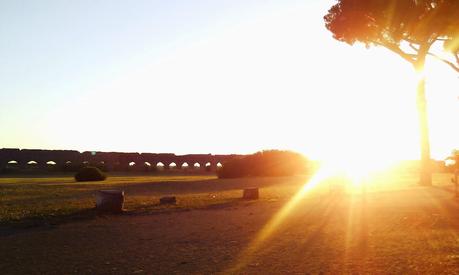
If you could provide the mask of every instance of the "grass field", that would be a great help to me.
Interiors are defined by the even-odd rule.
[[[434,187],[417,186],[417,175],[409,173],[375,175],[367,180],[367,194],[363,193],[361,188],[347,188],[346,193],[332,192],[342,180],[333,178],[319,185],[297,201],[295,195],[307,181],[307,177],[234,179],[224,180],[204,176],[114,177],[99,183],[76,183],[70,178],[0,178],[2,222],[5,226],[0,232],[2,247],[0,251],[0,270],[7,274],[276,274],[459,274],[459,200],[453,196],[449,174],[434,174]],[[94,206],[94,190],[122,188],[126,193],[126,213],[122,215],[92,216],[87,214]],[[240,201],[241,189],[249,186],[260,186],[260,201]],[[164,208],[158,205],[158,197],[171,193],[178,197],[178,205],[172,208]],[[10,225],[27,224],[32,220],[44,225],[21,228]],[[75,221],[74,217],[79,213],[88,219]]]
[[[261,188],[261,200],[287,199],[307,182],[308,177],[303,176],[284,178],[219,179],[211,175],[167,175],[165,176],[111,176],[106,181],[96,182],[75,182],[73,177],[0,178],[0,224],[39,223],[43,221],[57,222],[62,219],[66,219],[73,216],[78,217],[90,216],[94,214],[90,211],[95,205],[95,199],[94,194],[96,190],[113,189],[125,190],[126,199],[124,208],[127,212],[146,213],[154,211],[201,208],[217,204],[236,202],[241,198],[241,189],[255,186]],[[395,176],[382,174],[373,176],[369,181],[367,191],[375,191],[401,189],[416,186],[417,176],[411,173],[400,173]],[[450,186],[450,174],[434,174],[434,186]],[[159,205],[159,198],[166,195],[175,195],[179,198],[176,206]],[[331,187],[339,180],[331,178],[313,191],[318,194],[329,192]]]
[[[75,182],[72,177],[9,178],[0,178],[0,224],[31,223],[50,220],[56,221],[60,218],[66,218],[73,215],[78,216],[84,216],[92,213],[87,211],[94,208],[95,204],[94,194],[96,190],[118,189],[125,191],[126,198],[124,208],[128,212],[143,212],[160,211],[176,209],[188,209],[205,207],[216,204],[220,204],[237,201],[241,196],[241,188],[253,186],[268,187],[277,183],[281,183],[277,191],[278,195],[268,195],[271,198],[291,192],[296,186],[305,181],[304,177],[276,179],[243,179],[220,180],[213,176],[122,176],[108,177],[107,181],[95,182]],[[177,206],[159,206],[159,198],[166,195],[176,195],[178,199]]]

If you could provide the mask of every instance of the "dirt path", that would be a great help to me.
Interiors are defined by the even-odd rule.
[[[459,204],[450,193],[440,189],[419,187],[410,190],[369,194],[365,199],[361,196],[320,196],[301,200],[278,226],[269,231],[264,228],[287,201],[266,201],[243,203],[210,209],[141,216],[113,216],[87,221],[65,224],[55,228],[35,228],[0,237],[0,269],[2,274],[201,274],[223,273],[260,274],[320,274],[364,273],[381,274],[433,273],[446,274],[459,274]],[[268,232],[264,238],[258,238],[260,232]]]

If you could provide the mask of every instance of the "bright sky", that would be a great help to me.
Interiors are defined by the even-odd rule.
[[[322,18],[334,1],[201,0],[73,1],[26,1],[4,0],[0,5],[0,147],[118,151],[193,153],[249,153],[264,149],[293,149],[318,159],[341,155],[355,154],[365,157],[379,156],[383,159],[413,159],[419,156],[419,142],[415,95],[416,78],[410,66],[398,57],[382,49],[365,49],[362,45],[349,46],[334,40],[325,28]],[[459,148],[459,129],[456,122],[459,117],[458,75],[442,64],[431,62],[429,68],[428,91],[432,154],[434,158],[444,158],[454,148]]]

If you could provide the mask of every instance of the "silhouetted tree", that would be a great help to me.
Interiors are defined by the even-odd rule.
[[[411,64],[420,75],[417,92],[417,102],[421,135],[421,171],[420,184],[431,185],[430,150],[425,92],[425,78],[422,74],[427,56],[432,56],[442,61],[459,73],[459,0],[338,0],[338,3],[331,7],[324,19],[327,29],[333,33],[333,37],[339,41],[345,42],[351,45],[357,42],[363,42],[367,47],[374,46],[382,46],[398,55]],[[448,55],[442,55],[433,49],[438,49]],[[435,44],[442,44],[443,47],[436,47]]]
[[[300,173],[307,172],[308,160],[300,154],[288,151],[270,150],[268,151],[264,151],[238,158],[232,159],[224,163],[222,167],[217,172],[219,178],[257,177],[266,177],[291,176]]]

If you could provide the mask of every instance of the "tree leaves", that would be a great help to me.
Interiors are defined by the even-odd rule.
[[[352,45],[356,42],[361,42],[368,46],[383,46],[393,51],[401,56],[406,60],[414,64],[427,55],[432,45],[437,42],[444,44],[444,49],[457,55],[459,51],[459,1],[455,0],[339,0],[337,4],[331,7],[324,19],[327,29],[331,31],[335,39]],[[414,45],[415,58],[410,58],[410,53],[401,49],[403,43]]]

